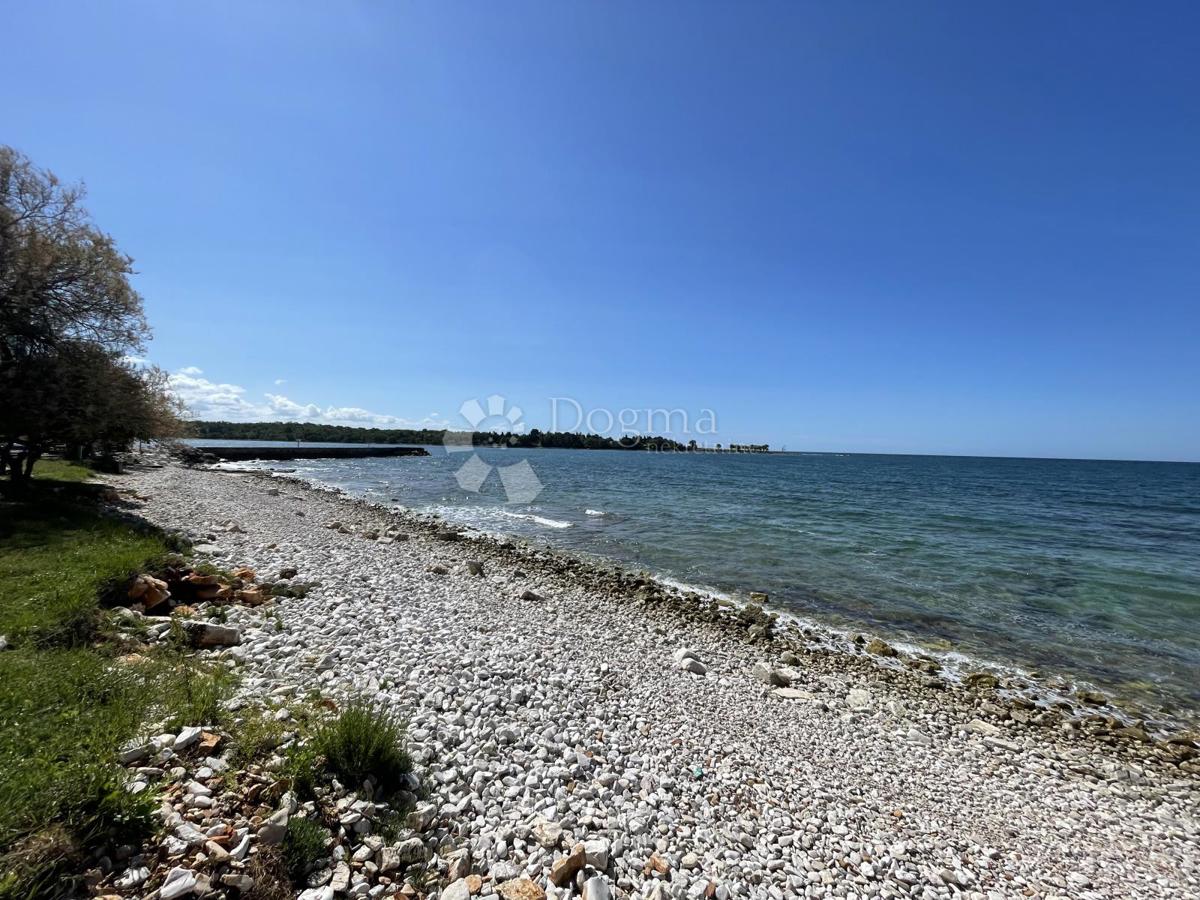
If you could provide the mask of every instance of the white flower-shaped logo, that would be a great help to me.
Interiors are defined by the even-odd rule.
[[[465,401],[460,408],[460,413],[471,427],[471,432],[444,432],[444,445],[448,452],[471,452],[471,456],[455,471],[455,478],[460,487],[469,492],[479,492],[493,470],[498,472],[508,503],[530,503],[542,492],[543,486],[529,462],[524,459],[512,465],[495,466],[484,461],[474,450],[473,433],[491,428],[514,432],[523,432],[522,411],[519,407],[509,405],[502,395],[492,395],[486,398],[487,409],[476,399]]]

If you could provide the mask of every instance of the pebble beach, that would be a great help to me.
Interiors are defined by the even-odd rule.
[[[166,465],[109,477],[137,514],[165,529],[182,532],[213,560],[317,584],[304,597],[279,600],[268,608],[282,626],[267,628],[267,606],[231,612],[241,643],[209,652],[237,668],[243,698],[366,697],[407,720],[410,747],[427,787],[418,837],[438,869],[464,847],[482,897],[521,880],[552,899],[666,898],[965,897],[1178,898],[1200,896],[1200,772],[1191,735],[1151,735],[1098,709],[1043,706],[1023,700],[992,675],[948,682],[930,660],[910,659],[875,640],[842,646],[800,625],[694,598],[641,577],[541,548],[452,531],[429,519],[379,508],[288,479]],[[579,842],[587,848],[586,870],[560,885],[550,875]],[[348,862],[346,894],[379,896]]]

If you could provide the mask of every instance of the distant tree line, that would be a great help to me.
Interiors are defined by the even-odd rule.
[[[161,371],[138,364],[130,356],[142,350],[149,335],[141,298],[130,283],[132,260],[118,249],[112,238],[99,229],[82,206],[83,187],[62,185],[52,173],[36,168],[29,159],[12,148],[0,145],[0,476],[7,471],[16,486],[28,482],[37,459],[52,449],[78,456],[112,454],[139,438],[167,437],[179,430],[178,407],[167,391],[166,377]]]
[[[437,445],[445,442],[447,431],[431,429],[387,429],[295,422],[245,422],[194,421],[187,423],[189,436],[206,439],[291,441],[312,442]],[[535,428],[523,433],[493,432],[453,433],[452,442],[477,446],[504,446],[522,448],[555,448],[578,449],[684,451],[696,448],[695,441],[685,444],[666,437],[631,435],[615,438],[601,435],[569,432],[544,432]]]

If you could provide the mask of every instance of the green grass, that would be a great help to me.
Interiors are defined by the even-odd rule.
[[[289,821],[282,847],[283,862],[294,886],[303,887],[308,874],[315,866],[317,862],[327,857],[326,847],[331,833],[314,820],[306,817],[292,817]]]
[[[61,459],[41,459],[34,462],[33,475],[35,479],[51,481],[76,482],[82,482],[90,480],[93,475],[93,470],[85,464]]]
[[[230,675],[173,651],[145,649],[131,658],[117,658],[116,627],[105,623],[100,598],[165,557],[168,545],[163,536],[99,514],[95,509],[69,503],[37,491],[26,504],[0,501],[0,631],[14,648],[0,653],[0,900],[49,896],[64,887],[62,880],[80,872],[90,851],[144,835],[153,827],[157,802],[150,792],[134,796],[125,789],[126,772],[115,763],[115,754],[127,741],[149,737],[148,730],[217,723],[232,687]]]
[[[137,532],[127,524],[105,517],[86,507],[49,499],[27,504],[0,503],[0,630],[14,646],[27,642],[43,647],[81,645],[92,638],[97,623],[98,597],[162,558],[169,549],[161,536]]]
[[[412,761],[405,748],[404,727],[399,719],[363,701],[357,701],[348,706],[335,718],[322,725],[313,738],[313,749],[325,758],[327,769],[337,776],[349,789],[356,790],[370,776],[375,778],[378,792],[385,795],[397,790],[404,782],[404,776],[412,770]]]

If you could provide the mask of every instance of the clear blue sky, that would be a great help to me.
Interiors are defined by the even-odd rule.
[[[528,425],[550,425],[548,398],[570,396],[584,407],[714,409],[721,440],[767,441],[790,449],[1200,459],[1200,6],[1194,3],[298,3],[8,3],[4,13],[2,139],[69,180],[87,180],[92,213],[135,259],[155,334],[148,356],[172,372],[200,412],[253,416],[369,417],[454,421],[465,399],[500,392],[522,407]]]

